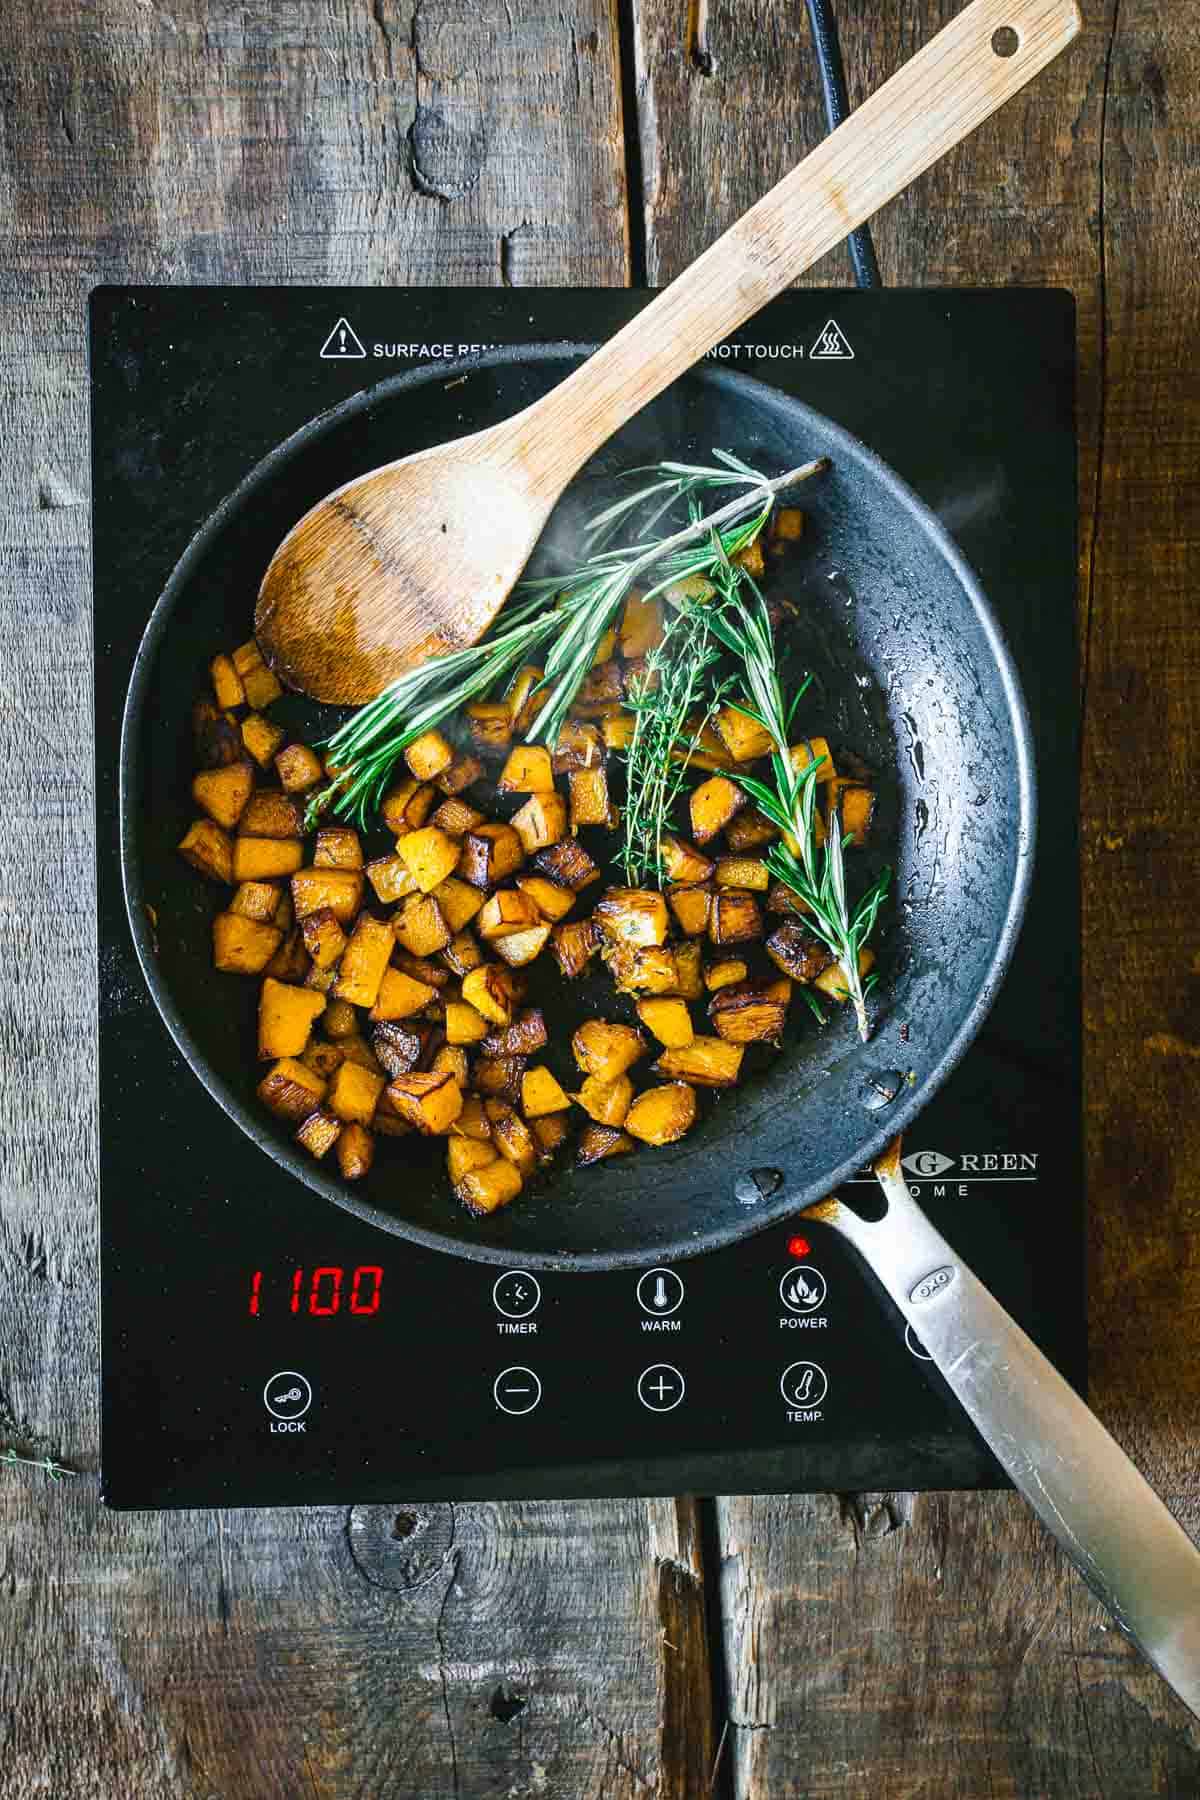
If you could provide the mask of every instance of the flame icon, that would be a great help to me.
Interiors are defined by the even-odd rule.
[[[817,1305],[821,1297],[819,1290],[806,1281],[799,1271],[784,1288],[784,1298],[791,1305],[809,1307]]]

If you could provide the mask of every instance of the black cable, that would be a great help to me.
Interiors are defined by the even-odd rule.
[[[849,106],[837,27],[830,0],[805,0],[821,79],[829,131],[834,130],[848,116]],[[874,288],[882,285],[879,267],[869,227],[864,224],[850,234],[847,241],[856,283],[859,288]]]

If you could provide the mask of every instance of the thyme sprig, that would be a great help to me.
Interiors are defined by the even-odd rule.
[[[605,634],[631,588],[649,575],[648,598],[690,575],[708,575],[756,537],[768,520],[776,495],[828,466],[821,458],[770,479],[724,451],[714,451],[719,467],[666,463],[653,467],[654,480],[595,515],[586,528],[590,551],[579,565],[551,576],[522,581],[491,632],[477,645],[430,659],[394,681],[377,699],[358,711],[327,740],[328,759],[338,774],[311,798],[306,819],[310,828],[328,808],[366,827],[406,746],[466,703],[492,691],[533,653],[548,644],[538,691],[545,697],[525,740],[552,744]],[[647,537],[619,548],[609,547],[613,534],[638,522],[643,535],[683,499],[693,511],[689,523],[659,538]],[[693,503],[701,492],[733,486],[740,492],[706,516]],[[650,511],[639,523],[639,508]]]
[[[817,839],[817,788],[825,758],[817,757],[798,769],[790,754],[788,741],[794,713],[808,685],[808,677],[786,705],[770,619],[762,593],[749,575],[741,572],[741,582],[750,592],[743,606],[726,606],[710,626],[722,642],[739,657],[744,672],[745,696],[738,708],[760,724],[772,739],[771,784],[735,769],[729,772],[755,802],[765,817],[783,833],[782,841],[769,846],[765,858],[769,871],[804,902],[807,927],[824,943],[840,967],[862,1040],[869,1041],[870,1028],[865,1001],[875,978],[863,983],[859,970],[860,953],[871,934],[890,885],[891,870],[886,867],[865,895],[853,906],[847,894],[840,810],[835,806],[822,847]]]
[[[38,1458],[19,1455],[11,1446],[0,1452],[0,1463],[12,1466],[21,1465],[41,1470],[54,1483],[65,1477],[75,1477],[79,1471],[57,1461],[49,1456]]]

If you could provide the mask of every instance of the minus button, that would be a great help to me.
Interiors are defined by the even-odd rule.
[[[502,1370],[493,1383],[493,1397],[498,1408],[508,1414],[518,1416],[532,1412],[540,1402],[542,1395],[542,1385],[535,1372],[525,1367],[515,1366]]]

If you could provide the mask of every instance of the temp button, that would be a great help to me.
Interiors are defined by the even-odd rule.
[[[263,1392],[264,1405],[273,1418],[286,1422],[298,1420],[306,1414],[312,1404],[313,1390],[307,1378],[295,1371],[279,1371],[266,1382]]]

